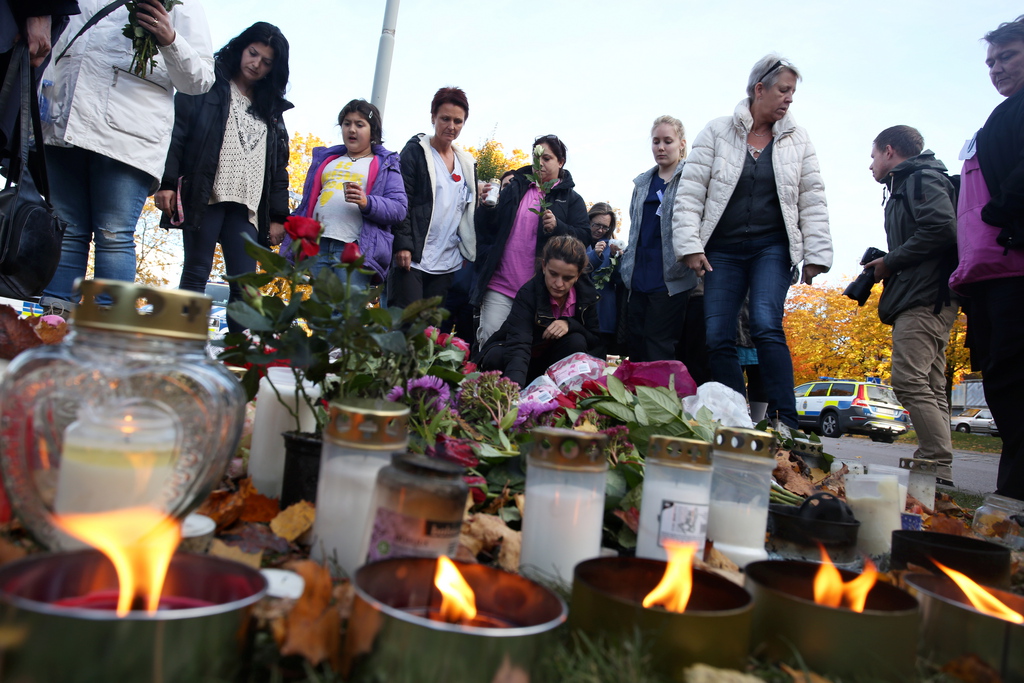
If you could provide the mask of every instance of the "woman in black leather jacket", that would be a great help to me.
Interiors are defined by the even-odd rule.
[[[292,105],[283,98],[288,79],[289,44],[277,26],[258,21],[215,54],[216,81],[209,92],[195,96],[178,93],[175,97],[175,123],[160,189],[155,196],[155,204],[164,213],[163,226],[183,228],[184,262],[179,288],[202,293],[210,276],[216,244],[221,243],[227,276],[255,271],[256,261],[244,251],[244,233],[266,246],[279,245],[284,236],[283,220],[289,215],[287,166],[289,154],[288,134],[281,117]],[[242,300],[238,285],[230,283],[230,301]],[[231,332],[242,330],[229,315],[228,326]]]
[[[572,236],[561,235],[549,239],[545,245],[541,261],[541,271],[523,286],[516,295],[507,318],[482,348],[480,365],[482,370],[502,370],[505,376],[524,387],[553,364],[574,353],[586,353],[603,357],[597,311],[597,293],[588,276],[581,276],[587,263],[586,249],[581,241]]]

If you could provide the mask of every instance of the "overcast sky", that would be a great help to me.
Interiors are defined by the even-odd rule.
[[[792,61],[804,74],[790,111],[816,144],[827,192],[836,257],[828,281],[837,284],[858,271],[859,256],[868,245],[885,248],[881,203],[883,191],[867,170],[872,139],[881,130],[896,123],[914,125],[951,172],[959,172],[958,151],[1001,100],[986,75],[984,33],[1024,11],[1019,3],[991,0],[973,3],[950,0],[862,0],[855,3],[718,1],[695,2],[516,0],[509,2],[402,0],[384,122],[385,146],[398,152],[413,133],[430,131],[429,103],[437,87],[456,84],[467,92],[471,111],[458,143],[475,147],[492,134],[507,148],[527,148],[536,136],[554,132],[568,145],[568,169],[586,202],[607,201],[627,215],[634,177],[654,165],[648,140],[652,120],[665,113],[681,118],[691,141],[710,119],[730,114],[744,94],[749,69],[757,59],[774,50]],[[335,118],[342,105],[354,96],[370,99],[385,0],[204,0],[216,49],[258,19],[279,25],[291,44],[289,99],[297,106],[285,116],[290,132],[314,133],[332,143],[340,140]]]

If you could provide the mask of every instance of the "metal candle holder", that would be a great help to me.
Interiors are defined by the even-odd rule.
[[[523,577],[479,564],[455,563],[475,594],[478,622],[488,626],[455,624],[428,619],[426,615],[440,607],[441,595],[434,585],[436,558],[400,558],[371,563],[360,568],[353,579],[356,596],[343,649],[342,672],[348,682],[418,683],[422,681],[458,681],[462,683],[489,683],[503,675],[523,681],[532,679],[546,648],[556,640],[550,632],[566,622],[566,604],[552,591]]]
[[[163,683],[191,683],[208,680],[229,680],[239,672],[249,640],[249,611],[266,592],[266,580],[257,570],[216,557],[178,553],[172,560],[162,595],[201,606],[164,610],[151,614],[135,610],[119,618],[112,609],[93,609],[53,604],[99,592],[116,594],[118,582],[112,563],[95,550],[30,556],[0,568],[0,629],[12,635],[14,641],[0,652],[3,679],[14,681],[159,681]]]
[[[665,572],[666,563],[648,558],[596,558],[578,564],[575,569],[570,612],[570,629],[592,636],[632,636],[637,628],[644,637],[650,639],[654,670],[674,681],[684,682],[683,670],[692,664],[700,662],[719,667],[743,669],[749,650],[753,602],[746,590],[724,578],[699,569],[693,571],[694,586],[686,610],[680,613],[642,606],[643,599],[659,582]]]
[[[916,646],[919,618],[918,603],[910,594],[894,586],[878,582],[868,595],[865,610],[861,613],[814,604],[812,584],[821,564],[797,561],[759,561],[746,566],[746,586],[754,598],[753,642],[755,652],[766,654],[770,659],[791,660],[798,654],[810,669],[818,673],[843,677],[870,676],[874,680],[904,683],[916,677]],[[847,582],[856,577],[855,573],[839,569],[843,581]]]
[[[905,579],[911,591],[921,603],[922,615],[919,646],[919,655],[940,666],[963,655],[974,654],[998,671],[1004,681],[1024,681],[1024,626],[981,613],[973,607],[953,581],[946,577],[927,574],[910,574]],[[1014,611],[1024,614],[1024,597],[986,586],[987,591]]]

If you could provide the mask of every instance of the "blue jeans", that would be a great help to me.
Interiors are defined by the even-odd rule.
[[[347,243],[327,237],[321,237],[319,253],[314,257],[314,262],[310,268],[311,276],[316,276],[320,270],[326,267],[330,267],[335,269],[339,278],[344,282],[347,274],[341,263],[342,253]],[[362,273],[354,270],[351,281],[352,286],[364,289],[370,288],[373,276]],[[381,308],[387,308],[387,303],[383,286],[379,295]]]
[[[763,388],[768,400],[768,417],[780,419],[791,427],[797,427],[793,380],[792,361],[782,325],[785,298],[791,282],[792,270],[787,242],[774,236],[731,245],[725,250],[707,250],[706,256],[713,269],[704,275],[704,300],[707,347],[712,378],[745,395],[744,380],[736,349],[737,323],[740,308],[749,290],[750,329],[759,360]]]
[[[61,260],[54,276],[44,292],[44,296],[71,302],[74,281],[86,275],[90,242],[95,241],[94,278],[134,282],[136,273],[136,260],[134,232],[153,179],[149,174],[98,153],[75,147],[65,148],[46,145],[45,152],[53,205],[56,211],[68,224],[63,240]]]

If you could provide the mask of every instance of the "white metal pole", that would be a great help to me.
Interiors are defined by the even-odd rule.
[[[383,117],[386,102],[396,31],[400,0],[386,0],[385,15],[379,44],[371,99],[371,103],[378,107]]]

